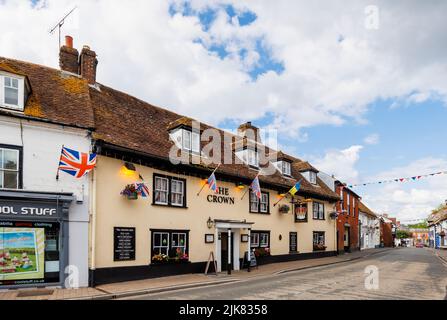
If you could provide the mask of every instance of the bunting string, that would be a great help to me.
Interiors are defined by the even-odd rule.
[[[347,184],[347,187],[350,188],[365,186],[372,185],[377,185],[391,183],[403,183],[408,182],[417,181],[421,179],[432,177],[434,176],[447,174],[447,171],[442,171],[438,172],[429,174],[418,175],[410,177],[392,179],[390,180],[383,180],[379,181],[371,182],[356,184]]]

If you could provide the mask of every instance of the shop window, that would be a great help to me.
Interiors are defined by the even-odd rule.
[[[188,261],[188,242],[189,232],[180,230],[152,230],[152,254],[151,258],[153,262],[161,262]]]
[[[58,223],[46,222],[23,222],[7,221],[2,224],[9,227],[0,227],[0,285],[17,285],[25,283],[29,284],[52,283],[59,282],[60,260],[60,228]]]
[[[269,193],[267,192],[262,192],[261,195],[261,199],[257,198],[254,192],[250,191],[250,213],[258,213],[269,214],[270,210],[269,209],[270,205],[269,200]]]
[[[319,202],[314,202],[313,205],[313,219],[316,220],[325,220],[324,209],[324,204]]]
[[[154,185],[153,200],[153,204],[160,205],[179,207],[186,207],[186,180],[178,178],[155,174],[154,175],[153,183]]]
[[[255,248],[259,247],[259,233],[256,233],[252,232],[250,236],[250,241],[251,247]]]
[[[21,189],[21,151],[21,147],[5,146],[0,145],[0,188],[9,189]]]

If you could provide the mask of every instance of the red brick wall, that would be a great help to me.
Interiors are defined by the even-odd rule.
[[[392,225],[391,223],[387,223],[381,222],[381,241],[384,245],[386,247],[393,247]]]
[[[347,213],[339,214],[337,220],[338,242],[338,247],[339,251],[344,251],[344,243],[345,223],[350,225],[349,232],[350,230],[350,251],[355,250],[359,248],[359,227],[358,229],[359,220],[358,197],[347,188],[343,188],[343,205],[342,207],[340,201],[337,205],[337,211],[339,212],[343,209],[348,211],[347,194],[348,192],[350,195],[349,212]],[[336,191],[339,195],[342,188],[341,185],[336,187]]]

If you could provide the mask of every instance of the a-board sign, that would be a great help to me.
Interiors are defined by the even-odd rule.
[[[257,267],[257,262],[256,257],[254,253],[255,252],[250,252],[250,267]],[[245,252],[244,257],[244,261],[243,263],[244,267],[248,267],[248,252]]]

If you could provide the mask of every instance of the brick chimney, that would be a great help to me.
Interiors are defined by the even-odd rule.
[[[95,84],[96,82],[96,73],[98,61],[96,57],[96,53],[94,51],[90,50],[90,47],[86,46],[84,46],[81,52],[80,56],[79,67],[80,71],[80,75],[87,80],[89,84]]]
[[[70,36],[65,36],[65,44],[60,48],[59,59],[59,63],[61,70],[77,74],[79,74],[79,62],[78,64],[79,55],[78,50],[73,48],[73,38]]]
[[[258,127],[254,126],[253,126],[251,122],[247,122],[243,124],[241,124],[238,128],[238,135],[242,137],[246,137],[249,139],[254,140],[259,143],[262,143],[260,136],[260,131]]]

